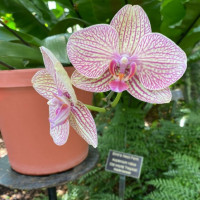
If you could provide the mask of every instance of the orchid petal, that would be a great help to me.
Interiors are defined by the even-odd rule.
[[[57,93],[57,88],[52,77],[47,71],[46,69],[38,71],[35,75],[34,75],[32,79],[32,83],[34,88],[40,95],[49,100],[53,98],[54,97],[53,94],[56,93]]]
[[[140,6],[136,5],[134,6],[130,5],[126,5],[121,9],[119,10],[112,20],[110,24],[110,25],[116,29],[119,35],[119,39],[120,43],[119,42],[120,53],[125,54],[132,55],[136,49],[137,45],[142,37],[143,36],[148,33],[151,33],[151,26],[148,18],[146,14],[142,8]]]
[[[70,124],[76,131],[87,143],[92,145],[95,149],[97,146],[97,135],[96,126],[93,118],[89,110],[79,101],[78,100],[76,106],[71,107]]]
[[[77,99],[73,87],[72,89],[71,81],[67,73],[60,62],[57,59],[52,53],[51,51],[44,47],[40,47],[42,53],[45,66],[50,75],[52,76],[57,87],[57,90],[61,90],[63,93],[67,92],[70,96],[73,102],[76,103]]]
[[[82,75],[77,71],[74,71],[73,75],[72,73],[72,84],[76,87],[86,91],[95,92],[105,92],[110,90],[109,83],[113,78],[108,69],[101,77],[95,79],[93,78],[88,78]]]
[[[69,134],[69,120],[66,120],[66,122],[60,125],[55,126],[51,124],[51,121],[50,124],[50,135],[52,136],[54,143],[60,146],[65,144],[67,141]],[[58,109],[54,106],[49,106],[49,118],[52,119],[56,117],[56,109]]]
[[[74,67],[82,74],[89,78],[96,78],[102,75],[108,68],[113,56],[113,53],[116,53],[118,50],[118,34],[114,28],[109,25],[95,25],[84,29],[79,31],[72,34],[68,41],[67,48],[67,52],[70,60]]]
[[[150,103],[155,103],[159,104],[168,103],[171,101],[172,96],[171,92],[169,88],[167,88],[160,90],[149,90],[144,87],[139,81],[138,77],[135,75],[133,78],[128,81],[129,88],[127,90],[132,96],[142,101]]]
[[[172,41],[163,35],[158,33],[152,33],[144,36],[139,43],[135,52],[138,58],[138,74],[140,82],[148,89],[153,90],[158,90],[163,89],[167,87],[175,82],[180,78],[181,78],[184,73],[186,69],[186,65],[187,59],[184,51],[180,48]]]

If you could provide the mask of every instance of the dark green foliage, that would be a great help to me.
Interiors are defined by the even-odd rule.
[[[157,187],[158,189],[147,198],[155,199],[173,200],[177,194],[180,199],[192,200],[200,198],[197,194],[199,183],[195,176],[199,174],[196,163],[200,156],[199,140],[200,124],[200,116],[197,112],[186,115],[188,121],[184,127],[179,127],[179,121],[185,114],[176,111],[187,106],[177,103],[171,103],[166,105],[158,106],[143,103],[136,100],[125,93],[123,94],[121,103],[114,109],[102,114],[97,115],[96,121],[99,137],[99,145],[100,159],[95,169],[79,179],[79,181],[68,184],[69,191],[65,198],[69,200],[118,200],[118,187],[119,175],[104,171],[107,156],[110,149],[121,151],[143,156],[144,160],[141,177],[138,181],[132,178],[127,178],[126,185],[125,200],[142,200]],[[66,65],[70,65],[66,52],[66,47],[67,41],[70,35],[68,28],[72,28],[72,31],[76,31],[75,24],[84,27],[99,23],[109,23],[112,18],[121,7],[128,3],[135,5],[137,4],[143,7],[149,18],[154,32],[160,32],[169,37],[179,45],[186,53],[189,57],[188,61],[190,62],[186,75],[174,87],[179,86],[185,89],[185,96],[188,103],[195,103],[195,107],[199,105],[199,90],[200,86],[199,81],[199,71],[200,9],[200,0],[194,0],[115,0],[56,0],[56,9],[50,10],[47,5],[47,0],[35,0],[31,1],[23,0],[1,0],[0,7],[0,16],[3,22],[15,31],[18,37],[5,27],[0,27],[0,62],[1,60],[0,69],[7,69],[3,62],[15,68],[21,68],[42,67],[44,64],[38,47],[43,45],[50,49],[57,56],[60,61]],[[96,103],[100,106],[104,106],[104,102],[100,99],[106,95],[100,93],[96,95]],[[188,169],[195,174],[187,174],[182,168]],[[166,175],[170,178],[165,179]],[[168,170],[168,173],[162,174]],[[151,182],[154,186],[150,185]]]
[[[126,152],[142,156],[144,157],[142,172],[139,180],[127,177],[126,184],[125,199],[130,200],[134,199],[139,200],[144,200],[145,197],[154,190],[153,186],[149,184],[151,180],[157,179],[162,180],[166,175],[163,173],[170,170],[171,175],[176,174],[173,167],[177,165],[183,166],[184,162],[180,155],[185,154],[189,155],[182,158],[187,160],[188,165],[184,167],[188,170],[191,167],[197,170],[197,164],[195,168],[195,159],[189,157],[191,156],[199,159],[200,148],[199,141],[200,137],[199,133],[200,127],[200,116],[197,111],[195,112],[179,112],[181,104],[177,106],[178,110],[175,110],[175,119],[170,119],[170,115],[166,115],[164,107],[169,108],[169,104],[161,106],[158,110],[162,111],[157,118],[160,118],[168,116],[169,120],[154,120],[150,126],[144,126],[144,122],[148,113],[154,117],[154,111],[149,104],[142,103],[134,99],[128,95],[124,94],[121,103],[115,108],[106,113],[100,114],[96,117],[96,121],[99,135],[99,144],[98,148],[100,153],[100,159],[96,168],[81,178],[79,181],[72,183],[72,189],[77,188],[77,193],[83,195],[81,198],[78,194],[76,200],[83,199],[87,197],[90,199],[113,199],[117,198],[118,194],[119,175],[104,171],[105,165],[108,153],[110,149]],[[184,116],[187,120],[184,127],[179,127],[179,121]],[[160,196],[160,200],[163,195],[167,198],[173,200],[172,193],[168,192]],[[180,193],[187,189],[188,195],[190,195],[189,188],[181,184]],[[193,182],[193,178],[186,174],[185,177],[188,183]],[[174,157],[173,155],[176,155],[177,161],[173,163]],[[163,187],[169,183],[164,180]],[[68,195],[70,200],[70,189]],[[194,200],[189,198],[186,200]]]
[[[101,126],[99,130],[99,144],[100,160],[95,169],[88,174],[84,176],[79,180],[78,184],[79,186],[83,184],[82,189],[79,187],[83,192],[89,194],[90,198],[89,199],[102,199],[117,199],[118,188],[118,184],[119,176],[105,171],[104,169],[108,152],[110,148],[111,149],[132,153],[136,153],[134,149],[139,149],[145,146],[143,142],[139,143],[141,144],[134,143],[139,146],[133,148],[134,137],[144,128],[143,121],[144,113],[141,112],[141,109],[135,110],[133,117],[132,114],[133,109],[128,109],[128,107],[124,107],[120,104],[117,109],[107,113],[105,119],[104,115],[97,115],[97,124],[102,124],[102,121],[104,121],[104,127]],[[134,184],[135,187],[127,187],[127,192],[126,194],[127,198],[133,196],[133,192],[134,188],[142,189],[140,182],[135,181],[132,179],[127,179],[127,182]],[[114,117],[110,120],[111,116],[113,116],[114,111]],[[140,154],[139,150],[137,153]],[[80,197],[76,199],[81,199]],[[107,122],[104,120],[107,119]]]
[[[171,165],[169,165],[169,171],[163,175],[167,178],[158,178],[154,180],[149,181],[148,184],[152,185],[157,188],[157,189],[145,198],[147,200],[196,200],[200,199],[200,192],[199,194],[200,186],[200,161],[199,163],[200,155],[200,146],[199,141],[200,137],[199,133],[200,127],[200,116],[198,108],[195,112],[191,112],[189,115],[185,116],[187,120],[184,128],[173,126],[171,126],[174,131],[173,135],[177,137],[177,148],[172,152],[177,152],[172,154],[174,159]],[[170,151],[172,149],[167,146],[167,147]]]
[[[38,47],[43,45],[50,49],[56,54],[60,54],[59,60],[66,65],[71,65],[66,55],[66,49],[65,47],[68,39],[69,27],[73,31],[77,30],[75,25],[79,25],[82,27],[86,27],[95,24],[104,23],[109,23],[118,10],[127,4],[139,5],[146,11],[151,23],[153,32],[160,32],[169,37],[179,45],[190,57],[189,61],[199,60],[199,54],[193,51],[193,49],[200,39],[200,13],[199,9],[200,5],[200,0],[146,0],[144,1],[138,0],[58,0],[54,1],[56,6],[54,9],[48,9],[47,0],[1,0],[0,7],[0,17],[4,27],[0,27],[0,41],[5,42],[3,46],[8,49],[12,45],[12,50],[19,53],[11,55],[9,54],[5,55],[0,52],[0,69],[7,69],[6,64],[16,68],[23,68],[42,67],[43,65]],[[36,58],[37,62],[34,60],[26,56],[26,51],[22,47],[19,52],[18,49],[17,43],[27,46],[27,45],[35,51],[38,58]],[[57,42],[54,41],[60,41],[62,44],[58,53]],[[52,40],[48,37],[52,35],[55,40]],[[49,43],[49,46],[45,44],[48,39]],[[12,30],[6,29],[6,26],[10,27]],[[60,34],[65,34],[64,37],[60,37]],[[17,33],[19,37],[15,37]]]
[[[158,188],[144,199],[153,200],[196,200],[200,199],[200,168],[199,170],[200,164],[199,159],[185,155],[178,154],[174,154],[174,164],[177,166],[175,170],[171,170],[166,173],[165,172],[166,178],[149,181],[149,185],[150,184],[156,187],[156,188]]]

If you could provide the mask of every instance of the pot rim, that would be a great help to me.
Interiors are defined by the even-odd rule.
[[[46,68],[32,68],[30,69],[22,69],[8,70],[4,70],[0,71],[0,88],[7,88],[24,87],[32,87],[32,85],[31,80],[35,73],[41,70]],[[71,67],[66,67],[69,68],[73,68]]]

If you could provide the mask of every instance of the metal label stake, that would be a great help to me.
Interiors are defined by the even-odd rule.
[[[134,178],[139,179],[141,171],[143,161],[143,157],[126,153],[121,152],[117,151],[110,150],[109,153],[107,160],[106,167],[105,165],[105,170],[108,171],[119,174],[120,175],[119,186],[119,194],[120,200],[123,200],[124,198],[125,189],[126,177],[127,176]]]
[[[53,188],[48,188],[48,192],[49,200],[57,200],[56,187],[51,187]]]
[[[124,200],[125,187],[126,181],[126,176],[122,175],[120,175],[119,186],[119,198],[120,200]]]

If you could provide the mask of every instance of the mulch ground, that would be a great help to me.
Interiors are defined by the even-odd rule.
[[[36,200],[42,199],[44,199],[40,196],[47,195],[47,193],[46,189],[36,190],[31,190],[27,191],[23,190],[15,190],[7,188],[6,187],[0,186],[0,200],[31,200],[38,199]],[[7,155],[7,153],[4,142],[3,141],[1,134],[0,135],[0,159],[5,156]],[[61,196],[66,193],[67,189],[66,185],[61,186],[57,187],[57,192],[58,196]]]

